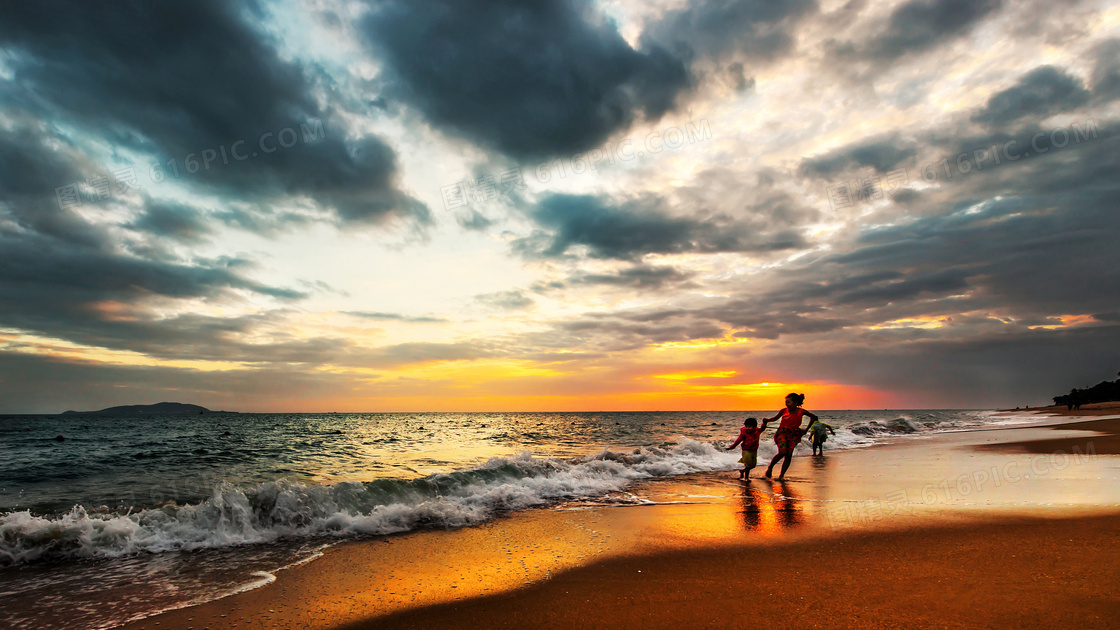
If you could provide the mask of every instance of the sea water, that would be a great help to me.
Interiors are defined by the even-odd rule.
[[[614,413],[225,414],[119,417],[82,416],[0,416],[0,619],[13,627],[54,627],[101,628],[267,583],[278,568],[314,558],[323,547],[339,540],[476,524],[513,511],[587,499],[640,504],[646,499],[625,490],[641,480],[737,468],[738,453],[724,450],[747,416],[764,417],[775,412],[622,412]],[[819,411],[836,432],[827,445],[832,448],[859,448],[881,440],[1030,420],[995,416],[987,411]],[[760,463],[776,453],[768,433],[760,446]]]

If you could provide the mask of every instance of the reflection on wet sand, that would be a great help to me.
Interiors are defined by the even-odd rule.
[[[740,513],[744,529],[749,532],[767,535],[778,535],[784,530],[800,526],[806,523],[806,515],[804,511],[807,506],[806,502],[802,501],[799,493],[790,482],[757,479],[743,483],[740,497],[741,509]]]
[[[823,455],[817,455],[809,458],[813,469],[816,471],[825,471],[828,467],[830,460],[831,459]]]

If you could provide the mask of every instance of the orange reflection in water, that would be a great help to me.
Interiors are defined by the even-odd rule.
[[[815,523],[823,514],[822,506],[827,502],[827,474],[830,458],[826,456],[811,456],[807,457],[795,457],[789,473],[793,479],[781,480],[766,478],[760,475],[744,483],[740,495],[740,517],[742,526],[746,531],[770,537],[779,535],[785,531]]]
[[[802,501],[794,483],[759,479],[744,484],[740,497],[742,525],[746,531],[767,536],[776,536],[787,530],[803,525],[807,522],[806,510],[809,502]]]

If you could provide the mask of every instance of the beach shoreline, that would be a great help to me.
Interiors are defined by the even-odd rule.
[[[1066,432],[1071,431],[1079,431],[1085,434],[1077,436],[1047,438],[986,446],[985,448],[1006,452],[1018,452],[1040,454],[1059,453],[1074,453],[1120,455],[1120,418],[1108,418],[1099,420],[1088,420],[1045,425],[1045,428]],[[1105,414],[1092,414],[1090,417]]]
[[[1066,417],[1113,415],[1120,415],[1120,400],[1111,402],[1095,403],[1082,405],[1079,409],[1069,409],[1064,405],[1054,405],[1039,407],[1029,407],[1021,409],[1002,409],[997,411],[1001,413],[1030,413]]]
[[[1111,515],[1054,520],[994,520],[980,524],[914,528],[761,547],[735,546],[618,558],[577,569],[521,591],[429,607],[339,626],[348,630],[391,628],[451,628],[464,626],[517,628],[652,627],[903,628],[1049,627],[1110,628],[1120,614],[1120,595],[1100,586],[1120,580],[1120,512]],[[743,576],[742,567],[750,567],[754,575]]]
[[[662,504],[640,507],[573,506],[569,509],[529,510],[464,529],[429,531],[337,544],[314,562],[278,573],[275,582],[251,591],[126,624],[126,629],[273,628],[485,627],[582,627],[618,625],[733,627],[762,622],[780,627],[835,627],[838,617],[857,627],[962,627],[1071,623],[1097,628],[1120,616],[1120,600],[1096,586],[1117,578],[1120,504],[1088,503],[1044,510],[988,509],[978,499],[1013,505],[1006,497],[1058,490],[1068,482],[1055,471],[1047,478],[966,496],[944,496],[928,507],[918,498],[919,482],[963,470],[974,477],[992,462],[1020,461],[1053,429],[1081,431],[1098,440],[1120,434],[1120,420],[1094,420],[943,435],[850,451],[834,451],[824,458],[797,457],[789,484],[758,480],[742,485],[718,475],[654,483],[648,491],[664,494]],[[911,513],[882,518],[890,502],[851,503],[863,511],[854,528],[834,523],[835,509],[848,506],[822,496],[847,492],[850,499],[896,487],[882,484],[892,466],[929,450],[932,443],[950,454],[909,472],[917,481],[896,486],[911,497]],[[785,583],[816,583],[811,604],[778,596]],[[760,592],[749,616],[741,613],[744,592]],[[987,458],[972,469],[960,468],[971,453]],[[992,550],[1002,550],[997,570],[992,567]],[[1034,605],[1059,598],[1070,606]],[[983,602],[986,607],[981,617],[968,616]],[[1097,455],[1112,452],[1098,441]],[[1069,446],[1062,437],[1047,446]],[[1097,474],[1083,467],[1076,474]]]
[[[345,544],[301,574],[284,575],[266,587],[192,608],[176,610],[123,627],[171,629],[224,628],[335,628],[346,629],[475,627],[542,628],[605,627],[743,627],[760,623],[781,628],[901,628],[1052,627],[1069,624],[1085,628],[1109,628],[1120,613],[1120,595],[1100,587],[1120,579],[1120,511],[1063,518],[999,518],[922,525],[920,521],[876,531],[807,537],[768,544],[721,544],[624,555],[580,566],[518,588],[420,606],[399,607],[386,614],[367,614],[359,601],[365,580],[360,568],[377,542]],[[315,585],[325,582],[331,598],[316,597]]]

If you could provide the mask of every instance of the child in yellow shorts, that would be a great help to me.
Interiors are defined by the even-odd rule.
[[[749,473],[757,464],[757,452],[762,432],[766,429],[767,421],[763,422],[762,426],[758,428],[758,420],[752,417],[744,420],[744,424],[740,431],[738,438],[726,450],[731,450],[741,443],[742,455],[739,461],[744,465],[739,474],[739,479],[749,479]]]

